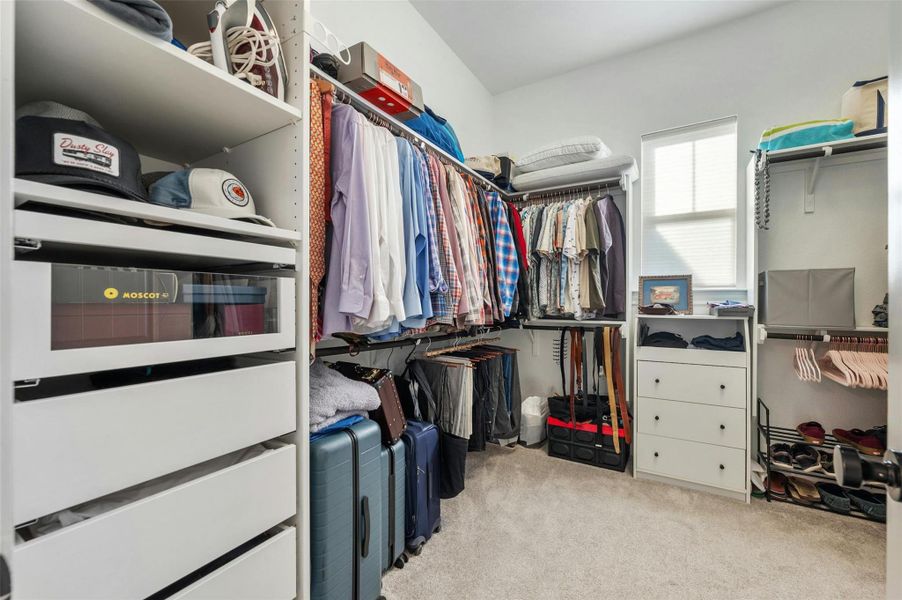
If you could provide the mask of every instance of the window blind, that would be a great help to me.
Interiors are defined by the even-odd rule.
[[[737,118],[730,117],[642,136],[641,165],[642,188],[641,275],[668,275],[693,274],[693,287],[737,287]]]

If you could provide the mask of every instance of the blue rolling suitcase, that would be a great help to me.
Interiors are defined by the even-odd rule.
[[[418,421],[409,420],[407,428],[402,437],[407,452],[406,519],[405,534],[407,550],[415,555],[419,555],[423,546],[441,526],[439,487],[439,431],[434,425]]]
[[[377,600],[381,593],[382,534],[381,433],[378,424],[369,420],[364,420],[345,429],[315,440],[310,443],[311,523],[311,598],[315,600]]]
[[[383,573],[393,565],[402,569],[405,563],[402,557],[405,547],[404,535],[405,531],[405,495],[406,473],[406,453],[404,444],[400,440],[391,446],[383,447],[381,451],[382,497],[382,551],[383,555],[382,566]]]

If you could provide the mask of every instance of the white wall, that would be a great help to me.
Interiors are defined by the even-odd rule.
[[[597,134],[616,152],[639,156],[641,134],[734,114],[739,116],[740,165],[743,169],[748,157],[744,150],[754,148],[761,132],[769,126],[817,118],[838,118],[842,93],[855,81],[887,74],[889,23],[887,2],[794,2],[701,32],[697,35],[614,58],[495,96],[495,129],[496,151],[526,152],[536,145],[571,135]],[[598,35],[629,35],[628,31],[605,26]]]
[[[311,12],[346,44],[351,45],[364,40],[406,73],[423,88],[424,102],[438,114],[448,119],[457,133],[465,156],[492,152],[494,148],[492,133],[492,96],[407,0],[313,0]]]

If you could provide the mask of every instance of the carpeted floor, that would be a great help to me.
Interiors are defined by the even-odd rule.
[[[388,600],[544,600],[620,598],[715,599],[756,598],[785,599],[884,598],[885,569],[885,529],[882,525],[781,503],[753,501],[752,505],[672,486],[634,479],[626,475],[547,457],[542,450],[492,447],[485,453],[468,455],[466,490],[457,498],[442,502],[443,528],[405,568],[385,574],[383,592]]]

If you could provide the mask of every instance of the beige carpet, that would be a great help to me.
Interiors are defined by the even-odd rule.
[[[626,475],[547,457],[542,450],[491,447],[487,453],[469,455],[466,490],[457,498],[442,502],[443,528],[405,568],[386,573],[383,592],[388,600],[541,600],[622,598],[713,599],[754,598],[785,599],[883,598],[885,574],[885,528],[881,525],[781,503],[754,501],[751,505],[672,486],[632,479]]]

